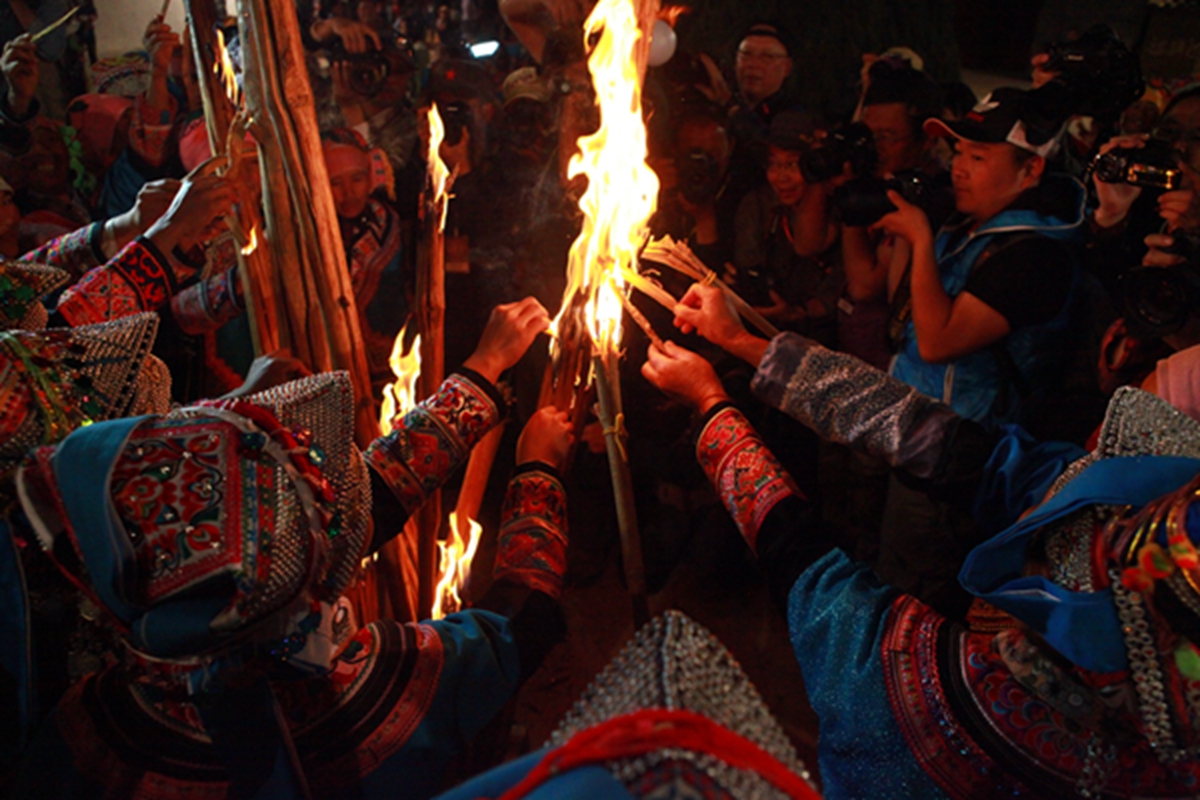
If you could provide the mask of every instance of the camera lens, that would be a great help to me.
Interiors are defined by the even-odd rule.
[[[1180,269],[1150,267],[1131,270],[1123,280],[1127,311],[1135,327],[1153,336],[1164,336],[1179,330],[1186,322],[1195,304],[1192,290]]]

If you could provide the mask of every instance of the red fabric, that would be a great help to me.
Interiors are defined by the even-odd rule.
[[[672,748],[712,754],[729,766],[756,774],[797,800],[820,800],[820,795],[806,782],[757,745],[704,716],[689,711],[660,709],[644,709],[634,713],[613,718],[607,722],[576,734],[565,745],[550,752],[523,780],[503,794],[498,800],[519,800],[558,774],[574,769]]]

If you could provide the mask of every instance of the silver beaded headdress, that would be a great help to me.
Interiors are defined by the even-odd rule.
[[[154,368],[162,364],[149,355],[159,326],[156,314],[139,314],[108,322],[71,329],[13,330],[0,332],[0,476],[9,474],[32,447],[59,441],[82,424],[139,413],[163,413],[169,409],[169,376]]]
[[[1082,509],[1043,533],[1051,580],[1072,591],[1093,592],[1098,584],[1110,585],[1124,639],[1144,733],[1160,760],[1169,764],[1187,761],[1200,756],[1200,675],[1187,676],[1181,666],[1178,646],[1189,659],[1188,644],[1154,606],[1158,591],[1168,591],[1200,620],[1200,594],[1189,562],[1154,542],[1167,525],[1170,510],[1180,515],[1196,498],[1196,479],[1139,511],[1098,505]],[[1071,465],[1053,485],[1046,499],[1058,493],[1091,466],[1108,458],[1136,456],[1170,456],[1200,459],[1200,424],[1155,395],[1129,387],[1118,390],[1111,402],[1094,451]],[[1096,560],[1097,536],[1108,555],[1103,565]],[[1170,523],[1187,540],[1178,515]],[[1183,550],[1192,549],[1190,543],[1181,541]],[[1141,549],[1149,545],[1154,554]]]
[[[696,712],[750,741],[807,782],[811,778],[783,730],[733,656],[712,633],[681,612],[670,610],[646,624],[616,658],[595,678],[546,743],[554,748],[565,744],[573,735],[622,715],[653,708]],[[733,768],[720,760],[720,754],[667,750],[608,764],[620,781],[631,781],[664,760],[682,760],[691,762],[738,798],[770,798],[783,796],[775,787],[754,773]]]
[[[69,273],[56,267],[32,262],[0,260],[0,329],[13,329],[36,330],[44,327],[48,320],[48,313],[41,301],[48,295],[66,285],[70,279]]]

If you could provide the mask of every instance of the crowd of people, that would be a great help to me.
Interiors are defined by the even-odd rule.
[[[1031,88],[1000,88],[979,99],[965,83],[936,81],[909,47],[863,56],[854,111],[843,119],[797,103],[796,43],[784,26],[764,19],[745,30],[732,53],[679,52],[649,68],[642,93],[650,163],[662,186],[648,233],[684,242],[721,282],[656,274],[674,307],[632,297],[662,342],[627,324],[622,363],[629,459],[650,594],[684,562],[713,585],[764,584],[787,629],[819,727],[818,763],[806,766],[736,661],[713,635],[679,611],[656,617],[597,679],[544,747],[470,777],[457,760],[565,637],[564,592],[588,583],[620,556],[600,422],[537,403],[547,356],[537,341],[559,306],[585,178],[568,177],[577,139],[598,126],[581,23],[566,6],[383,0],[297,2],[326,168],[376,397],[393,378],[389,359],[413,309],[429,111],[435,105],[447,131],[438,153],[455,176],[445,233],[447,380],[365,450],[354,444],[354,389],[346,373],[312,374],[286,352],[254,354],[230,214],[263,203],[259,185],[215,172],[190,38],[157,16],[145,22],[142,54],[96,63],[93,4],[53,36],[34,37],[61,9],[19,0],[0,5],[0,409],[0,792],[15,797],[381,798],[578,797],[1200,797],[1200,141],[1200,87],[1183,76],[1147,90],[1135,54],[1104,26],[1066,36],[1031,60]],[[366,619],[351,598],[364,570],[439,488],[452,489],[475,444],[512,416],[484,518],[491,557],[472,574],[467,609],[438,620]],[[729,288],[779,332],[770,338],[737,313]],[[225,20],[222,34],[240,70],[237,21]]]

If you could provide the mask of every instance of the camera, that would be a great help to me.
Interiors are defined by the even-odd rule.
[[[1093,169],[1096,179],[1108,183],[1122,183],[1167,191],[1181,188],[1183,176],[1172,144],[1158,139],[1149,139],[1142,148],[1117,148],[1097,158]]]
[[[866,177],[852,179],[835,190],[832,200],[840,212],[843,223],[848,226],[869,226],[898,208],[886,197],[889,190],[897,191],[907,201],[929,212],[927,208],[932,190],[927,177],[918,171],[904,171],[889,179]]]
[[[842,175],[846,164],[850,165],[852,174],[859,177],[873,174],[878,164],[878,155],[870,128],[864,123],[858,122],[835,129],[827,136],[820,146],[804,153],[800,160],[800,171],[805,181],[810,184],[820,183]]]
[[[678,163],[678,184],[680,193],[685,200],[692,205],[703,206],[714,202],[720,191],[721,170],[719,162],[703,150],[693,149],[682,156]]]
[[[1028,93],[1025,112],[1021,117],[1032,134],[1043,133],[1047,141],[1069,117],[1076,115],[1090,116],[1102,121],[1113,121],[1129,106],[1141,97],[1144,87],[1138,56],[1124,45],[1109,26],[1101,24],[1092,27],[1075,41],[1055,43],[1048,48],[1048,59],[1041,69],[1057,74],[1053,80]],[[1032,144],[1042,143],[1031,138]]]
[[[330,48],[330,56],[333,63],[343,62],[349,65],[348,83],[351,89],[358,94],[365,96],[374,96],[381,90],[389,77],[393,74],[401,74],[413,71],[414,65],[409,52],[402,42],[395,42],[384,38],[382,51],[373,49],[362,53],[351,53],[346,51],[340,38],[334,40]]]
[[[1127,321],[1132,331],[1146,337],[1162,337],[1177,332],[1187,323],[1192,314],[1200,309],[1200,269],[1196,257],[1196,242],[1187,237],[1188,244],[1182,249],[1189,252],[1188,261],[1173,267],[1135,267],[1122,277],[1121,286]]]
[[[444,142],[448,145],[457,145],[462,141],[463,131],[470,126],[472,118],[472,110],[467,102],[460,100],[454,100],[444,103],[438,103],[438,110],[442,118],[444,126]]]

